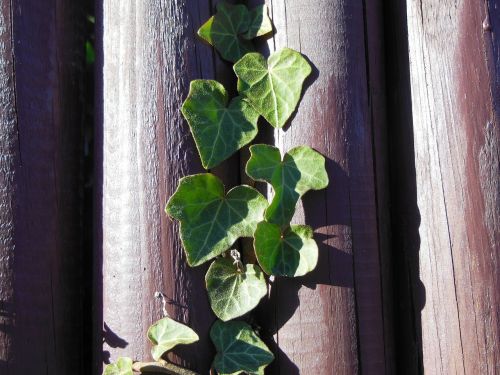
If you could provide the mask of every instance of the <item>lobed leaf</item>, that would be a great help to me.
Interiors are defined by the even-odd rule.
[[[179,344],[189,344],[198,341],[199,337],[191,328],[168,317],[165,317],[152,325],[148,330],[147,335],[149,339],[153,344],[152,353],[153,358],[157,361],[167,352]]]
[[[180,221],[180,229],[181,239],[186,252],[189,265],[197,266],[221,254],[232,246],[239,237],[252,237],[257,225],[263,218],[264,212],[267,206],[267,201],[257,190],[245,185],[235,187],[225,194],[222,182],[214,175],[207,173],[185,177],[181,179],[177,190],[170,199],[166,207],[166,211],[169,216]]]
[[[313,238],[313,230],[309,226],[301,225],[292,225],[288,228],[283,230],[280,226],[270,223],[264,221],[259,224],[255,233],[254,244],[255,251],[259,264],[266,273],[278,276],[295,277],[302,276],[311,271],[316,267],[318,256],[318,248],[316,243]]]
[[[133,371],[132,367],[133,363],[132,359],[127,357],[120,357],[115,363],[109,364],[105,366],[103,373],[103,375],[133,375]]]
[[[250,18],[250,23],[248,31],[242,36],[246,39],[251,39],[269,34],[273,31],[272,23],[268,15],[268,10],[267,5],[263,4],[257,6],[251,10],[249,14]]]
[[[248,324],[240,321],[232,321],[228,322],[216,321],[213,325],[210,332],[210,336],[217,350],[213,365],[219,374],[223,375],[236,374],[243,372],[251,374],[264,374],[264,368],[273,361],[274,356],[261,339],[256,334]]]
[[[233,68],[238,78],[238,92],[249,101],[256,110],[273,126],[279,128],[283,127],[294,111],[300,99],[304,81],[312,72],[311,67],[305,58],[298,52],[288,48],[285,48],[272,54],[267,61],[260,53],[248,53],[235,63]]]
[[[159,360],[158,362],[135,362],[132,367],[134,371],[139,372],[142,374],[153,374],[157,375],[161,374],[174,375],[200,375],[195,372],[177,365],[173,364],[163,360]]]
[[[213,80],[193,80],[190,85],[190,90],[181,110],[189,125],[202,161],[203,167],[207,169],[214,167],[254,139],[257,134],[257,123],[259,115],[251,106],[240,97],[234,98],[228,106],[228,95],[223,85]]]
[[[271,203],[265,213],[266,221],[284,226],[288,225],[295,211],[296,205],[300,197],[311,189],[316,190],[325,188],[329,182],[325,166],[325,160],[323,156],[309,147],[301,146],[291,149],[282,159],[279,149],[268,145],[258,144],[250,147],[251,156],[246,165],[246,172],[252,179],[266,182],[272,185],[275,194]]]
[[[211,306],[216,316],[223,321],[227,321],[245,314],[257,306],[259,302],[267,293],[267,287],[263,272],[258,265],[248,264],[241,271],[234,265],[232,260],[225,258],[221,258],[215,260],[211,265],[206,275],[206,285]]]

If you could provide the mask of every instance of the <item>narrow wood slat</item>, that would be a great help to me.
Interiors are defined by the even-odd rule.
[[[82,356],[82,339],[81,282],[83,274],[81,267],[81,160],[82,110],[80,97],[83,57],[83,41],[79,34],[83,17],[82,6],[76,2],[69,4],[59,1],[1,0],[0,5],[0,157],[1,224],[0,276],[0,373],[7,375],[34,373],[65,374],[78,374],[87,372]]]
[[[498,374],[500,359],[500,317],[498,308],[500,301],[499,257],[500,241],[499,203],[500,199],[499,162],[500,133],[499,114],[499,58],[498,25],[500,2],[495,0],[482,2],[466,1],[439,1],[422,0],[409,2],[407,12],[414,139],[415,145],[416,191],[421,220],[419,231],[420,241],[418,256],[420,277],[423,287],[422,311],[413,311],[417,317],[421,314],[421,331],[424,372],[434,374]]]

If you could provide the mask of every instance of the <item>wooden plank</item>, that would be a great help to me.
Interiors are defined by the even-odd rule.
[[[2,1],[0,3],[0,103],[2,219],[2,246],[0,250],[0,292],[2,324],[0,339],[0,373],[8,375],[31,373],[87,373],[82,356],[82,313],[80,308],[82,271],[81,266],[81,207],[80,203],[81,181],[80,170],[81,124],[80,80],[83,61],[83,41],[78,37],[79,19],[84,20],[79,3],[64,4],[60,1],[43,2],[26,0]]]
[[[289,127],[274,133],[275,144],[284,152],[297,145],[306,143],[325,155],[331,183],[326,191],[308,193],[293,221],[311,224],[316,231],[316,237],[320,245],[320,257],[318,269],[308,277],[294,281],[280,279],[273,284],[271,305],[261,315],[261,320],[272,311],[274,318],[271,323],[263,323],[268,334],[273,332],[278,358],[270,368],[271,373],[294,374],[315,374],[392,373],[392,339],[390,314],[390,290],[387,299],[383,300],[382,285],[387,286],[389,278],[382,280],[382,269],[389,266],[388,216],[387,195],[377,195],[377,189],[386,189],[386,161],[384,153],[385,109],[382,48],[380,44],[382,30],[380,2],[314,0],[306,3],[302,1],[268,1],[277,32],[267,48],[272,51],[287,46],[300,51],[307,56],[315,67],[314,72],[299,108]]]
[[[494,30],[488,18],[496,15],[495,25],[498,26],[498,1],[477,2],[469,1],[440,1],[423,0],[408,2],[407,16],[408,24],[417,196],[421,219],[420,227],[419,274],[425,289],[425,301],[421,312],[423,367],[426,373],[493,374],[499,372],[500,354],[500,286],[499,271],[500,221],[499,158],[500,133],[498,116],[499,110],[498,27]]]
[[[101,107],[97,122],[96,165],[98,171],[97,184],[102,190],[97,192],[97,249],[102,251],[104,350],[104,360],[115,360],[120,354],[147,360],[150,356],[150,346],[145,335],[149,325],[161,316],[161,306],[153,297],[155,290],[165,293],[170,301],[168,311],[171,316],[189,325],[199,333],[200,341],[177,353],[175,360],[203,373],[209,369],[214,353],[208,337],[208,331],[213,320],[204,285],[206,267],[188,268],[180,242],[177,224],[167,219],[163,209],[167,199],[174,193],[180,177],[203,171],[186,122],[182,118],[179,109],[188,92],[190,80],[198,78],[213,78],[215,73],[213,51],[195,38],[197,28],[211,15],[207,1],[153,0],[137,2],[125,2],[118,0],[105,0],[96,8],[104,11],[98,18],[103,38],[102,55],[102,86],[97,95],[97,105]]]

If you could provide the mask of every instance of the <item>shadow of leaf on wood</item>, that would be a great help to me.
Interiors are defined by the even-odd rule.
[[[104,321],[102,335],[103,339],[103,343],[106,343],[109,347],[116,348],[124,348],[128,346],[128,342],[120,337],[112,331],[108,325]],[[107,351],[103,351],[102,356],[103,354],[103,361],[106,365],[110,363],[110,353]]]

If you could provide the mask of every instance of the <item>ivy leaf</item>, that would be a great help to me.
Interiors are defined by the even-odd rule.
[[[267,61],[260,53],[248,53],[235,64],[233,68],[238,78],[238,90],[241,95],[246,98],[259,113],[273,126],[279,128],[283,127],[295,109],[300,99],[303,83],[313,70],[305,58],[298,52],[288,48],[285,48],[272,54]]]
[[[295,211],[296,204],[300,197],[311,189],[318,190],[325,188],[329,182],[325,166],[325,160],[323,156],[309,147],[301,146],[293,148],[282,158],[278,148],[271,146],[258,144],[250,147],[251,156],[246,165],[246,172],[252,179],[270,183],[274,190],[275,195],[265,214],[265,218],[269,222],[285,226],[290,222]]]
[[[240,316],[252,310],[267,293],[267,288],[263,271],[256,265],[250,264],[244,265],[244,270],[240,270],[234,265],[232,260],[225,258],[221,258],[215,260],[211,265],[206,275],[206,284],[212,309],[218,318],[224,321],[230,320]]]
[[[318,256],[318,248],[316,243],[313,238],[313,231],[311,227],[303,225],[292,225],[288,228],[284,229],[277,225],[265,221],[258,224],[255,234],[254,243],[255,251],[258,261],[264,271],[268,274],[278,276],[295,277],[302,276],[311,271],[316,267]]]
[[[176,191],[167,204],[166,211],[169,216],[180,221],[181,227],[180,231],[183,244],[186,251],[188,264],[192,266],[197,266],[223,253],[240,237],[252,237],[257,225],[262,219],[268,202],[257,190],[245,185],[235,187],[225,194],[222,182],[214,175],[207,173],[182,178]]]
[[[181,110],[191,129],[204,168],[208,169],[217,165],[254,139],[257,133],[257,123],[259,115],[251,106],[240,97],[234,98],[228,106],[228,95],[223,85],[213,80],[193,80],[190,85],[190,92],[183,105]]]
[[[133,375],[133,371],[132,368],[133,362],[131,358],[125,357],[120,357],[115,363],[109,364],[105,366],[103,373],[103,375]]]
[[[148,330],[147,335],[149,339],[154,345],[151,351],[153,358],[157,361],[167,352],[179,344],[189,344],[198,341],[199,338],[195,331],[187,326],[176,321],[168,317],[165,317],[152,325]]]
[[[213,325],[210,332],[210,336],[217,350],[213,365],[219,374],[237,374],[244,372],[251,374],[264,374],[264,368],[273,361],[274,356],[261,339],[255,333],[249,325],[241,321],[232,321],[228,322],[216,321]]]
[[[272,32],[273,28],[272,23],[268,15],[268,10],[267,6],[263,4],[255,7],[250,12],[250,25],[248,30],[243,36],[244,38],[249,40],[258,37],[263,36]]]
[[[146,374],[153,374],[184,375],[200,375],[195,372],[173,364],[162,360],[161,360],[157,362],[135,362],[132,367],[134,371]]]
[[[253,44],[249,41],[243,39],[239,36],[249,30],[251,20],[247,7],[243,5],[232,5],[225,2],[219,2],[217,5],[217,11],[216,15],[210,18],[198,31],[198,35],[216,48],[224,59],[234,63],[246,53],[254,50]]]

